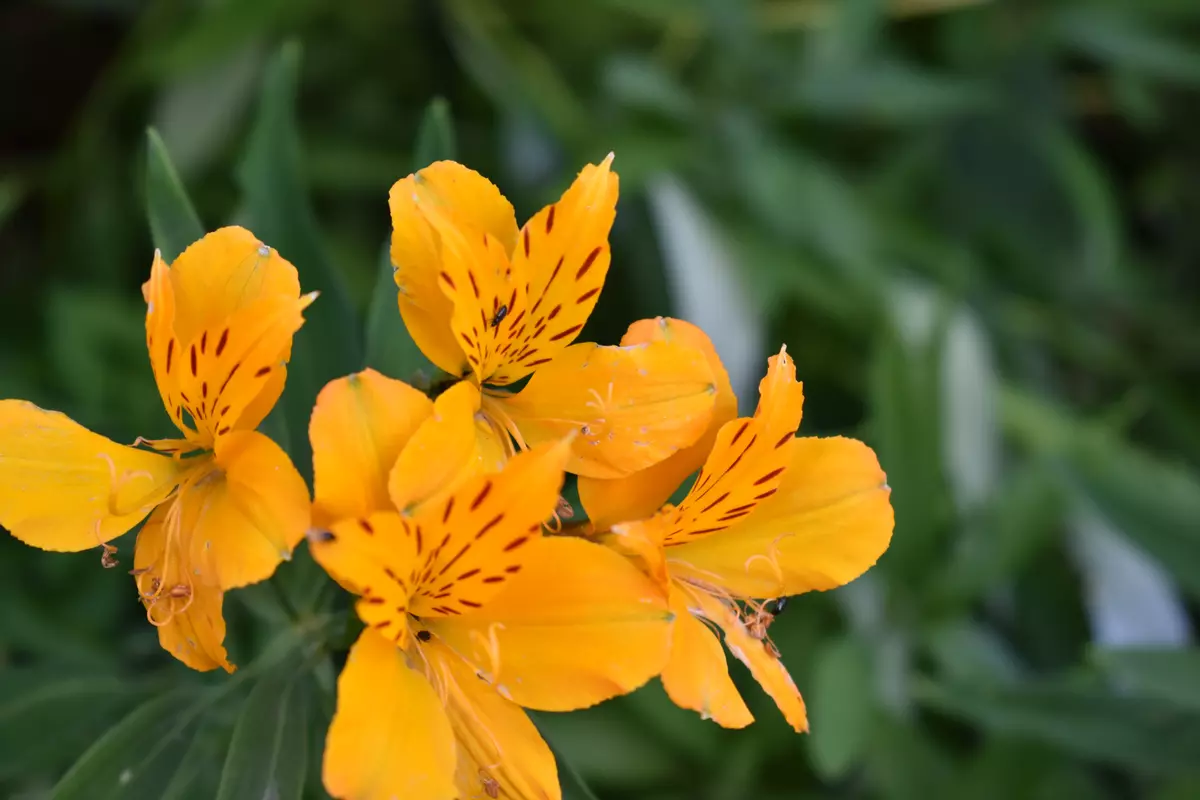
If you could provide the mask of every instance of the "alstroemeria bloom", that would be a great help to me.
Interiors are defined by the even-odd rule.
[[[518,230],[512,206],[488,180],[456,162],[439,161],[395,183],[389,197],[393,226],[392,251],[400,312],[415,342],[432,362],[452,376],[467,378],[481,388],[482,415],[507,453],[513,449],[510,437],[521,447],[560,439],[574,431],[567,470],[598,478],[616,478],[647,467],[692,444],[710,424],[715,392],[712,371],[702,353],[679,342],[658,342],[632,347],[602,347],[589,343],[573,345],[597,301],[611,263],[608,236],[614,220],[619,183],[609,156],[601,165],[587,165],[557,203],[545,207]],[[504,388],[527,377],[530,381],[517,393]]]
[[[324,783],[331,796],[348,800],[442,800],[491,797],[555,799],[561,796],[554,757],[521,707],[561,712],[584,707],[635,689],[661,670],[668,655],[671,616],[663,589],[616,551],[575,537],[543,537],[543,522],[554,512],[570,447],[566,441],[541,444],[508,460],[500,473],[483,471],[494,455],[475,418],[479,390],[468,381],[456,384],[432,402],[413,388],[369,370],[330,383],[319,396],[310,427],[314,456],[316,520],[328,527],[310,533],[310,548],[316,560],[345,587],[361,596],[355,608],[367,626],[353,647],[338,683],[337,706],[324,751]]]
[[[302,538],[309,524],[310,502],[306,486],[283,450],[255,429],[283,391],[293,335],[303,324],[302,312],[315,295],[301,296],[296,269],[243,228],[229,227],[211,233],[188,248],[169,268],[157,254],[145,286],[147,343],[154,374],[167,411],[183,438],[121,445],[85,429],[62,414],[19,400],[0,400],[0,523],[22,542],[50,551],[80,551],[101,546],[106,567],[114,564],[110,542],[150,515],[137,537],[133,568],[139,596],[165,650],[196,670],[232,669],[224,647],[225,625],[221,611],[224,591],[266,579]]]
[[[754,719],[728,675],[724,653],[710,626],[721,630],[730,652],[743,661],[797,731],[807,730],[804,702],[764,630],[770,618],[765,600],[842,586],[867,570],[888,547],[894,521],[886,478],[870,448],[853,439],[796,437],[804,399],[793,363],[784,350],[771,359],[754,416],[726,421],[711,438],[711,451],[684,451],[672,466],[625,479],[625,487],[580,480],[583,507],[603,526],[617,518],[633,520],[612,525],[604,540],[633,557],[669,591],[674,618],[670,658],[660,678],[674,703],[701,713],[728,727],[744,727]],[[685,338],[708,342],[703,333],[684,322],[663,320],[634,327],[627,338]],[[657,507],[702,460],[703,467],[680,506]],[[707,348],[715,370],[725,374],[711,346]],[[637,484],[639,493],[631,500],[627,490]],[[718,404],[731,409],[727,399]]]

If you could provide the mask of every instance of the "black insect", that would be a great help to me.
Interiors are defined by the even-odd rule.
[[[495,313],[490,322],[490,327],[495,328],[505,319],[508,313],[508,305],[501,305]]]

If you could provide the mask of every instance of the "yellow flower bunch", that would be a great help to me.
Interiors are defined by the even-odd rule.
[[[141,523],[131,575],[164,649],[194,669],[232,668],[224,647],[223,593],[267,578],[305,536],[314,559],[356,599],[362,627],[337,682],[337,704],[324,751],[324,783],[331,796],[348,800],[561,797],[554,757],[523,709],[569,712],[627,693],[659,675],[671,700],[727,727],[745,727],[753,718],[728,675],[722,644],[745,664],[798,732],[808,728],[803,702],[767,633],[784,597],[843,585],[868,569],[887,548],[893,527],[889,490],[872,450],[854,439],[797,437],[804,394],[785,348],[769,361],[754,416],[740,418],[727,373],[705,333],[687,322],[662,318],[634,323],[617,347],[576,342],[604,287],[619,188],[611,157],[584,169],[561,197],[518,228],[512,207],[491,182],[458,163],[440,161],[397,182],[390,192],[397,305],[412,338],[431,361],[454,379],[432,396],[370,369],[333,381],[321,391],[312,414],[313,496],[283,450],[256,429],[283,392],[292,340],[314,295],[302,295],[294,267],[243,228],[221,228],[190,247],[169,267],[157,255],[145,286],[147,346],[160,394],[182,438],[118,444],[22,400],[0,400],[0,523],[28,545],[58,552],[101,548],[104,565],[115,565],[111,540]],[[586,521],[577,522],[561,491],[565,474],[575,474]],[[677,507],[665,503],[694,473],[695,480]]]

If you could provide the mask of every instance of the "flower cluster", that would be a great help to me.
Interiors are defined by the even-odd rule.
[[[140,523],[131,575],[163,648],[192,668],[233,670],[224,647],[223,592],[267,579],[305,537],[316,561],[356,599],[362,629],[337,683],[337,705],[324,752],[324,784],[336,798],[560,798],[554,757],[523,709],[568,712],[632,691],[657,675],[674,702],[728,727],[745,727],[753,718],[728,675],[722,643],[747,666],[797,732],[807,728],[803,702],[767,633],[784,597],[843,585],[869,568],[886,549],[893,529],[889,490],[872,450],[854,439],[797,437],[804,394],[785,348],[770,359],[753,416],[740,418],[727,373],[705,333],[687,322],[661,318],[632,324],[618,347],[576,342],[600,294],[611,259],[608,241],[619,185],[609,159],[585,168],[561,198],[518,227],[512,207],[489,181],[455,162],[438,162],[398,182],[390,193],[398,306],[409,333],[429,359],[450,376],[432,396],[370,369],[333,381],[322,390],[312,414],[313,494],[281,448],[256,429],[284,390],[293,337],[315,295],[302,295],[295,267],[243,228],[211,232],[168,266],[157,255],[145,286],[147,345],[158,389],[181,438],[117,444],[58,414],[19,400],[0,400],[0,524],[29,545],[58,552],[101,548],[104,565],[115,566],[111,541]],[[575,474],[584,522],[561,495],[567,473]],[[679,505],[666,503],[695,474]]]

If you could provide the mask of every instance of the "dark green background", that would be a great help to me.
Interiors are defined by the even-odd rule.
[[[144,352],[142,283],[155,245],[177,250],[200,230],[239,220],[297,265],[304,288],[324,291],[299,339],[286,398],[266,425],[304,465],[306,411],[323,380],[372,364],[400,377],[431,378],[400,331],[381,250],[389,229],[385,193],[397,178],[449,152],[500,184],[524,218],[558,195],[581,165],[614,150],[622,188],[609,282],[583,339],[613,344],[633,318],[684,312],[665,279],[657,176],[672,173],[696,203],[745,285],[770,349],[786,341],[806,385],[805,433],[858,435],[877,449],[894,491],[896,538],[877,568],[849,589],[793,601],[771,631],[809,704],[813,733],[795,736],[738,664],[732,670],[760,721],[745,731],[725,731],[669,704],[658,685],[583,713],[537,716],[558,753],[566,793],[576,798],[1187,798],[1200,796],[1200,651],[1117,647],[1093,636],[1078,552],[1104,536],[1138,546],[1175,582],[1193,621],[1200,582],[1200,8],[1194,0],[892,0],[536,0],[509,2],[59,0],[5,3],[0,18],[0,396],[33,399],[121,441],[168,431]],[[336,670],[350,636],[345,600],[302,553],[272,581],[227,598],[234,677],[195,675],[160,651],[125,574],[100,569],[98,553],[52,556],[3,537],[0,553],[0,796],[84,798],[320,798],[319,756]],[[132,536],[117,542],[128,565]]]

